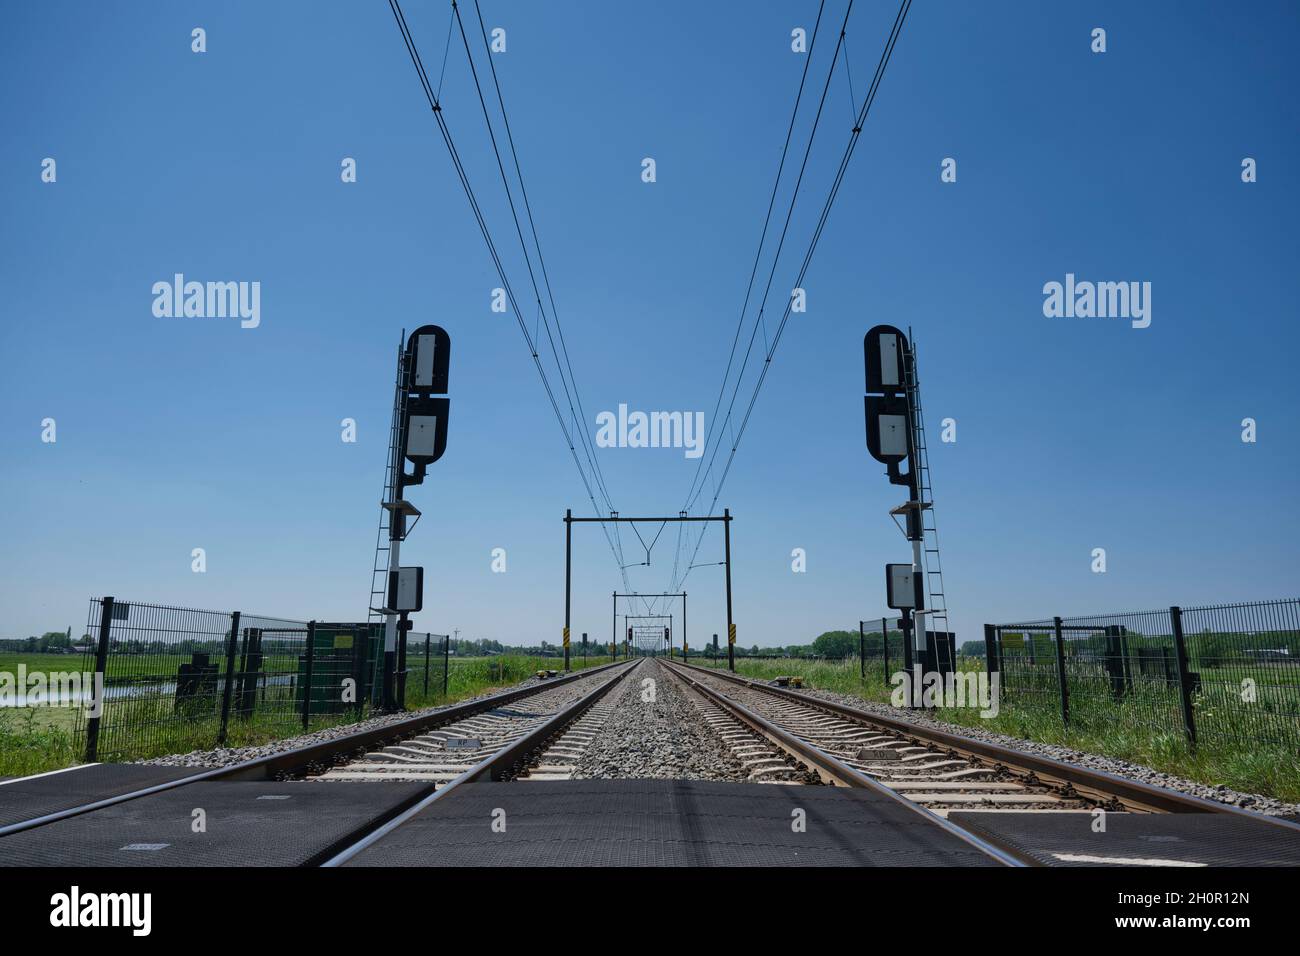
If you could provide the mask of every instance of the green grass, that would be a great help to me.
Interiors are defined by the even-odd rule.
[[[64,708],[0,708],[0,776],[17,776],[57,769],[79,762],[75,749],[71,723],[72,710]]]
[[[77,762],[74,752],[74,726],[77,712],[72,708],[57,707],[13,708],[0,706],[0,775],[22,775],[60,768]],[[63,654],[0,652],[0,674],[9,674],[16,680],[19,664],[25,664],[28,672],[81,671],[81,654]]]
[[[178,716],[170,692],[138,698],[107,701],[100,733],[100,759],[140,759],[215,747],[219,724],[212,701],[200,706],[202,713],[188,720]],[[85,743],[82,710],[69,707],[34,707],[30,708],[0,708],[0,776],[22,775],[58,769],[81,762]],[[429,695],[423,693],[424,657],[408,657],[407,709],[447,704],[514,685],[541,669],[563,669],[563,659],[513,655],[451,659],[447,695],[442,694],[442,657],[431,658]],[[300,711],[288,685],[271,685],[258,692],[258,707],[250,719],[231,715],[225,744],[230,747],[252,746],[302,733]],[[0,658],[0,672],[16,673],[18,663],[25,663],[29,671],[79,671],[81,658],[77,655],[41,654],[6,654]],[[114,660],[114,676],[174,678],[176,666],[190,658],[178,655],[169,672],[160,671],[157,656],[134,662],[128,654]],[[310,731],[357,720],[352,708],[342,715],[313,714]],[[270,659],[269,669],[292,672],[297,660]],[[610,656],[586,658],[588,668],[612,661]],[[576,670],[585,665],[580,655],[571,657],[571,667]]]
[[[408,658],[407,703],[408,709],[454,703],[467,698],[514,685],[542,670],[563,670],[563,658],[501,655],[492,657],[451,658],[448,676],[447,695],[442,694],[442,659],[434,655],[430,662],[429,694],[423,692],[424,658]],[[588,656],[585,667],[611,663],[613,659],[607,656]],[[582,656],[571,654],[570,667],[576,671],[585,665]]]
[[[19,664],[25,664],[28,672],[39,671],[49,672],[56,671],[78,671],[82,669],[83,655],[79,653],[71,654],[33,653],[0,651],[0,672],[16,675]]]
[[[1072,697],[1070,727],[1063,727],[1054,680],[1049,693],[1036,697],[1004,697],[996,717],[982,719],[977,708],[935,708],[932,716],[960,727],[976,727],[1012,736],[1127,760],[1210,785],[1216,785],[1300,803],[1300,757],[1294,745],[1250,739],[1252,734],[1227,735],[1232,723],[1244,721],[1241,702],[1228,709],[1228,700],[1208,694],[1195,702],[1200,738],[1196,750],[1189,748],[1183,733],[1178,700],[1163,691],[1158,695],[1136,695],[1120,703],[1103,696]],[[782,675],[802,675],[806,687],[857,696],[870,701],[889,704],[892,687],[885,682],[880,661],[868,661],[866,681],[861,678],[859,661],[751,660],[736,658],[737,673],[763,681]],[[984,661],[967,659],[960,665],[963,670],[982,669]],[[1259,718],[1285,720],[1273,710],[1260,709]],[[695,663],[711,664],[702,657]]]

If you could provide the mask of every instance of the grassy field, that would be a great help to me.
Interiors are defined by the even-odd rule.
[[[137,698],[107,701],[101,729],[101,759],[140,759],[215,746],[220,721],[205,713],[190,719],[176,713],[173,690],[166,689]],[[84,748],[84,736],[77,733],[80,710],[72,707],[0,707],[0,776],[32,774],[80,763]],[[447,704],[514,685],[541,669],[563,669],[563,659],[508,655],[480,658],[451,658],[446,696],[443,692],[443,658],[435,655],[429,661],[429,693],[424,694],[424,657],[408,657],[407,709]],[[250,718],[231,717],[226,746],[248,746],[302,733],[299,708],[290,685],[259,687],[257,708]],[[29,672],[79,671],[80,655],[38,654],[6,654],[0,657],[0,673],[17,674],[17,664],[25,664]],[[151,678],[170,680],[188,656],[162,662],[154,655],[137,662],[124,654],[115,660],[113,673],[137,680]],[[344,715],[312,715],[311,730],[356,720],[351,709]],[[270,670],[293,673],[297,660],[270,660]],[[590,657],[585,661],[588,667],[611,662],[611,657]],[[573,669],[584,667],[581,656],[570,658]]]
[[[191,654],[130,654],[114,653],[108,667],[108,682],[115,680],[173,680],[182,663],[191,663]],[[95,670],[95,658],[87,658],[81,654],[35,654],[0,651],[0,673],[17,674],[19,663],[26,663],[29,674],[33,671],[68,671]],[[265,654],[262,665],[266,671],[292,671],[298,667],[298,656],[294,654]]]
[[[77,671],[81,669],[83,657],[80,653],[70,654],[34,653],[0,651],[0,673],[16,674],[18,665],[25,664],[28,671]]]
[[[429,691],[427,697],[423,690],[424,661],[422,657],[408,658],[407,705],[410,709],[456,702],[465,698],[512,686],[543,669],[563,670],[563,658],[547,658],[513,655],[473,658],[451,658],[447,696],[442,695],[442,659],[434,655],[430,661]],[[590,667],[611,663],[613,659],[608,656],[588,656],[585,666]],[[572,655],[570,664],[573,669],[581,669],[585,663],[580,655]]]
[[[1077,697],[1072,700],[1070,728],[1063,726],[1054,686],[1051,694],[1032,699],[1003,699],[997,717],[981,718],[976,708],[937,708],[932,715],[960,727],[967,726],[1122,759],[1205,783],[1300,803],[1300,754],[1293,745],[1220,737],[1211,733],[1203,734],[1195,751],[1190,749],[1182,732],[1177,700],[1161,700],[1158,706],[1138,695],[1132,702],[1118,703],[1109,699]],[[885,681],[880,662],[868,661],[868,677],[863,681],[858,661],[754,660],[736,659],[737,673],[759,680],[784,675],[801,675],[808,687],[852,695],[880,703],[889,703],[891,688]],[[1234,715],[1223,710],[1223,701],[1211,695],[1197,701],[1197,715],[1212,729],[1211,717],[1228,722]],[[965,659],[962,669],[983,669],[983,659]],[[702,657],[694,662],[709,665]]]

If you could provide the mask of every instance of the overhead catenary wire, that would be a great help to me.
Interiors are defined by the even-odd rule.
[[[814,57],[826,0],[821,0],[806,55],[781,154],[769,199],[746,290],[729,353],[728,359],[714,408],[709,417],[709,425],[702,448],[709,449],[718,419],[718,412],[731,375],[737,348],[744,325],[772,218],[792,140],[810,69]],[[702,453],[681,513],[686,514],[705,487],[704,482],[712,470],[704,468],[705,459]],[[666,590],[673,591],[684,581],[697,555],[706,529],[701,528],[693,555],[684,573],[679,577],[680,555],[675,561],[671,579],[672,583]],[[748,350],[746,360],[737,376],[735,385],[738,390],[748,358]],[[713,500],[716,505],[719,490],[715,479]],[[690,532],[687,528],[687,548],[690,548]],[[729,414],[724,424],[730,425]],[[833,73],[833,63],[828,79]],[[849,17],[846,11],[845,24]],[[718,441],[723,438],[719,432]],[[852,0],[848,9],[852,9]],[[751,349],[753,340],[751,335]]]
[[[551,307],[551,317],[548,321],[508,179],[501,156],[492,123],[457,3],[452,0],[452,12],[461,35],[471,72],[503,183],[539,311],[574,420],[586,423],[586,418],[566,345],[527,192],[503,96],[478,2],[475,3],[483,43],[491,73],[504,128],[541,273]],[[584,426],[578,431],[597,485],[610,511],[614,510],[594,448]],[[556,349],[551,329],[552,320],[560,340],[560,349]],[[564,368],[560,366],[560,352],[564,354]]]
[[[776,176],[773,185],[743,304],[739,316],[726,368],[714,409],[709,418],[709,428],[706,434],[704,447],[708,447],[731,370],[757,272],[776,200],[804,89],[815,48],[825,1],[820,4],[789,123]],[[700,479],[704,459],[701,455],[687,499],[689,503],[696,484]]]
[[[461,36],[477,93],[533,289],[539,317],[545,329],[573,421],[594,479],[609,515],[616,512],[594,445],[586,429],[587,420],[565,339],[524,179],[499,79],[478,0],[474,3],[482,40],[526,216],[551,310],[551,321],[547,316],[519,219],[476,68],[457,2],[451,0],[452,13]],[[613,537],[603,522],[601,528],[617,560],[625,590],[629,587],[622,544],[616,528]],[[552,319],[555,325],[555,336],[550,332]],[[560,347],[557,352],[554,336],[559,338]],[[564,357],[564,368],[560,366],[560,353]]]
[[[518,213],[468,39],[456,0],[451,0],[452,13],[462,39],[474,83],[533,290],[540,320],[545,329],[572,419],[597,487],[604,501],[608,515],[616,512],[594,446],[586,429],[586,418],[566,344],[524,180],[504,99],[479,5],[475,0],[476,13],[512,160],[540,269],[551,306],[551,320],[547,316]],[[625,589],[631,587],[626,572],[627,565],[617,528],[613,537],[603,521],[601,527],[615,557]],[[552,319],[561,344],[558,351],[550,328]],[[560,351],[564,356],[564,368],[560,364]],[[597,514],[601,514],[592,501]]]
[[[854,3],[850,0],[831,61],[800,166],[775,252],[754,325],[724,420],[731,429],[731,443],[734,447],[736,440],[732,415],[746,368],[752,353],[758,331],[762,324],[772,285],[796,206],[804,177],[842,46],[849,17]],[[715,443],[705,474],[711,470],[720,445]],[[702,490],[702,486],[692,498],[688,497],[686,509],[692,508]],[[765,346],[764,352],[770,352],[770,346]]]
[[[779,263],[831,84],[853,5],[851,0],[847,7],[808,137],[798,175],[792,192],[768,278],[727,410],[706,467],[705,456],[701,455],[697,468],[697,480],[693,482],[682,510],[690,511],[706,488],[704,478],[713,476],[713,508],[721,494],[722,484],[712,470],[726,429],[734,455],[736,440],[732,415],[759,329],[763,322],[767,302],[776,268]],[[713,413],[713,422],[717,422],[717,413],[722,395],[725,391],[739,336],[753,291],[753,285],[762,254],[803,93],[816,44],[824,2],[819,11],[792,114],[783,151],[747,289],[720,394]],[[702,527],[686,569],[680,578],[674,577],[667,590],[674,590],[682,584],[694,564],[707,529]],[[765,352],[771,352],[771,346],[765,344]],[[705,448],[710,447],[706,437]]]
[[[864,124],[880,86],[911,4],[911,0],[902,0],[870,85],[846,146],[803,259],[793,287],[800,289],[838,193]],[[732,436],[731,449],[721,476],[715,478],[714,493],[710,509],[715,507],[733,463],[739,443],[744,434],[792,310],[793,298],[788,298],[779,324],[770,346],[766,350],[766,355],[738,431]],[[681,587],[695,562],[707,528],[707,524],[701,529],[694,552],[685,572],[666,589],[670,591]],[[749,352],[738,376],[726,418],[727,423],[731,425],[731,415],[740,386]],[[688,499],[687,509],[693,506],[703,489],[703,484]],[[705,475],[711,473],[719,445],[715,445]],[[751,348],[760,320],[756,320],[750,343]],[[791,201],[791,210],[797,195],[797,187]],[[841,29],[841,41],[845,38],[846,28]],[[779,257],[779,250],[773,264],[773,272]],[[833,75],[834,60],[830,69]],[[828,74],[827,89],[831,79]],[[810,134],[809,150],[812,138]]]
[[[399,1],[389,0],[390,7],[458,177],[517,321],[556,417],[596,515],[602,515],[589,479],[578,453],[568,426],[537,350],[534,338],[529,331],[495,242],[443,114],[441,103],[430,82]],[[607,528],[602,521],[605,536],[617,563],[621,563],[621,559]]]

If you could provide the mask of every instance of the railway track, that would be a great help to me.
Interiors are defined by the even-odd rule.
[[[193,773],[141,788],[89,799],[0,826],[0,839],[194,785],[222,782],[274,781],[295,784],[327,785],[332,782],[421,783],[426,787],[395,809],[400,810],[463,779],[496,778],[512,754],[519,760],[556,728],[565,726],[602,697],[637,665],[633,662],[605,665],[525,688],[506,691],[374,729],[346,735],[232,765]]]
[[[834,714],[806,702],[771,694],[769,688],[756,684],[727,682],[721,675],[685,672],[672,667],[686,681],[721,693],[723,699],[738,704],[856,772],[943,816],[955,809],[1046,810],[1088,810],[1100,805],[1112,810],[1124,809],[1116,800],[1091,799],[1070,788],[1053,787],[1031,774],[1017,774],[1003,762],[992,763],[959,754],[893,730],[888,730],[842,714]],[[850,775],[822,770],[823,782],[852,786]]]
[[[898,808],[904,808],[909,825],[936,832],[985,862],[1018,867],[1026,861],[983,838],[957,827],[916,802],[910,801],[852,771],[845,773],[835,760],[703,685],[679,668],[669,665],[663,669],[669,679],[677,681],[696,708],[700,720],[723,741],[741,769],[735,782],[758,784],[817,785],[824,782],[843,783],[875,791]],[[418,818],[460,786],[485,781],[516,781],[522,795],[537,786],[574,780],[576,766],[618,706],[610,692],[619,680],[631,677],[644,664],[644,658],[602,687],[598,700],[595,693],[550,718],[545,724],[527,732],[471,770],[446,783],[438,790],[324,860],[322,866],[337,867],[365,858],[366,851],[380,847],[385,839]]]
[[[673,662],[668,668],[721,704],[781,730],[800,745],[802,751],[822,754],[855,777],[866,778],[941,816],[961,810],[1058,812],[1102,809],[1111,812],[1148,813],[1218,813],[1272,823],[1293,833],[1300,832],[1296,824],[1098,771],[927,728],[717,670]],[[822,769],[824,782],[844,784],[843,774]]]
[[[326,834],[301,837],[291,865],[339,867],[366,854],[407,823],[464,819],[464,809],[443,814],[435,805],[460,791],[466,798],[441,805],[458,807],[479,799],[470,784],[506,785],[492,801],[558,800],[553,788],[709,780],[712,786],[749,785],[739,819],[751,819],[764,796],[820,784],[865,791],[843,806],[864,820],[889,820],[899,839],[946,845],[968,861],[1023,866],[1044,864],[1042,855],[971,819],[1013,819],[992,814],[1091,815],[1093,810],[1155,820],[1162,814],[1234,815],[1296,844],[1300,826],[1171,791],[911,724],[727,673],[661,659],[616,663],[224,768],[66,807],[0,828],[1,838],[87,815],[110,851],[118,849],[113,812],[137,807],[135,826],[166,817],[165,800],[146,800],[189,787],[213,800],[211,784],[255,785],[223,800],[298,800],[303,809],[293,825],[312,829],[312,803],[344,808],[347,820]],[[662,707],[637,692],[658,680]],[[561,831],[582,819],[566,808],[555,824]],[[658,757],[647,752],[666,734],[674,743]],[[240,843],[234,851],[256,861],[257,843]],[[705,777],[698,775],[697,752],[709,751]],[[435,840],[414,861],[442,855]]]
[[[1069,865],[1211,865],[1239,865],[1253,861],[1252,853],[1290,863],[1300,851],[1300,825],[1094,770],[931,729],[724,672],[671,661],[666,669],[814,772],[824,783],[887,793],[1005,864],[1020,866]],[[1190,856],[1162,856],[1158,849],[1190,841],[1199,844]],[[1095,838],[1107,832],[1107,823],[1115,825],[1117,839]],[[1255,848],[1243,856],[1236,843]]]
[[[523,740],[548,721],[563,707],[583,697],[583,686],[603,678],[589,678],[563,689],[550,687],[534,696],[481,711],[465,718],[400,740],[305,778],[314,782],[356,781],[375,782],[427,782],[444,786]],[[602,698],[565,733],[566,743],[556,742],[552,748],[570,747],[585,734],[583,728],[600,719],[609,709],[608,701]],[[611,687],[620,680],[625,672],[606,681]]]

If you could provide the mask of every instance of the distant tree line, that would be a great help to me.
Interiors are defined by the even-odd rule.
[[[844,659],[857,656],[863,648],[867,657],[880,657],[883,653],[883,639],[881,631],[868,631],[863,635],[856,628],[823,632],[810,643],[763,647],[756,645],[747,648],[737,645],[735,649],[736,657],[766,657]],[[891,653],[900,653],[902,635],[900,631],[892,630],[888,634]],[[692,645],[691,652],[711,653],[711,641],[708,647]],[[726,654],[726,644],[719,644],[719,654]]]
[[[45,632],[41,637],[32,636],[24,638],[0,639],[0,651],[24,653],[59,653],[75,648],[80,649],[91,640],[90,635],[84,635],[74,643],[68,632],[58,631]]]

